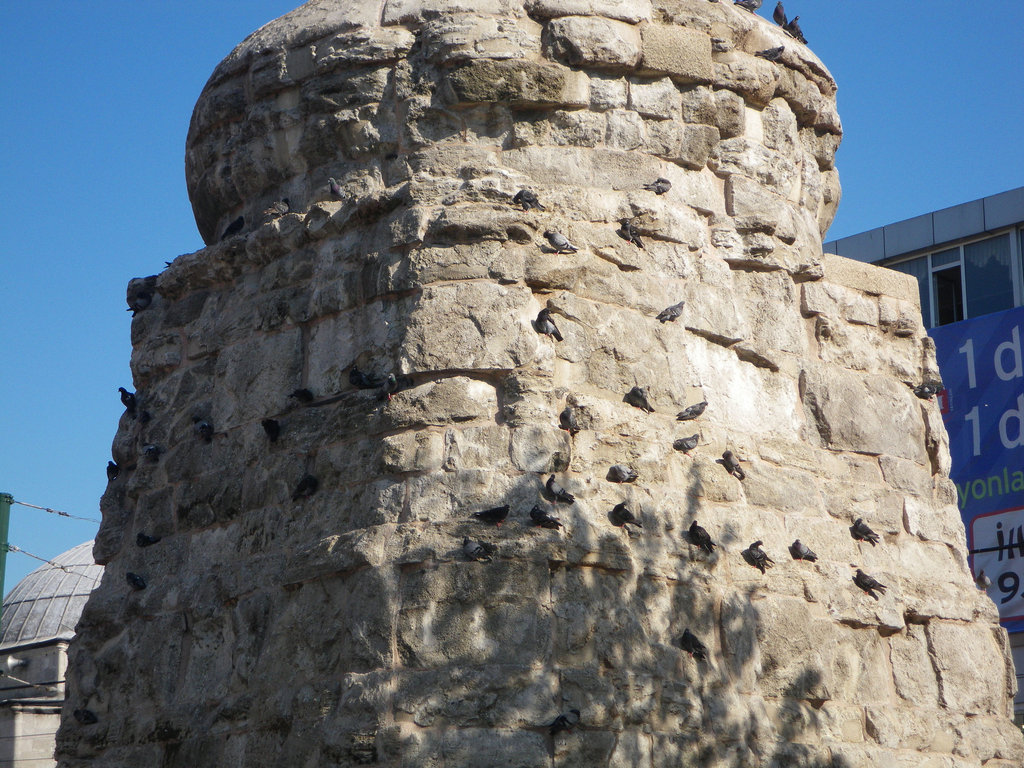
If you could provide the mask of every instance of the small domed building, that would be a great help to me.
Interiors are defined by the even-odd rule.
[[[92,555],[93,542],[89,541],[76,546],[32,572],[19,582],[4,599],[0,621],[0,764],[3,768],[29,766],[36,768],[55,765],[53,757],[55,738],[65,694],[65,674],[67,666],[67,648],[87,599],[102,577],[103,567],[95,564]]]

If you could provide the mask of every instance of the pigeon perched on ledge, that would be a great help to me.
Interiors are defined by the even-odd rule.
[[[790,546],[790,552],[793,558],[797,560],[804,560],[812,562],[817,561],[818,556],[798,539],[796,539]]]
[[[276,442],[280,434],[280,424],[277,420],[268,418],[261,421],[261,425],[265,432],[270,442]]]
[[[762,548],[763,542],[759,540],[754,542],[746,549],[740,552],[744,559],[751,565],[759,569],[763,575],[768,567],[773,567],[774,562]]]
[[[507,517],[510,510],[510,505],[503,505],[501,506],[473,513],[473,515],[477,520],[500,527],[502,523]]]
[[[885,593],[887,587],[858,568],[857,569],[853,580],[857,586],[866,592],[877,601],[879,598],[874,591]],[[852,565],[850,567],[857,567]]]
[[[335,199],[344,199],[345,195],[340,186],[335,179],[332,177],[328,179],[328,186],[331,197]]]
[[[108,461],[106,469],[106,474],[109,483],[113,481],[119,476],[120,466],[116,462],[112,461]]]
[[[552,230],[548,230],[544,232],[544,236],[555,250],[556,254],[576,252],[580,249],[572,244],[564,235]]]
[[[299,403],[308,404],[314,400],[314,395],[311,390],[304,388],[299,388],[290,393],[289,398],[295,398]]]
[[[73,716],[76,721],[77,722],[82,725],[90,725],[98,722],[98,717],[90,710],[81,708],[73,710]]]
[[[803,44],[807,44],[807,41],[803,34],[799,24],[799,16],[796,16],[782,27],[784,31]]]
[[[545,486],[548,493],[556,502],[571,504],[575,502],[575,497],[555,481],[555,476],[553,473],[546,482]]]
[[[757,11],[761,6],[763,0],[735,0],[734,5],[738,6],[753,13]]]
[[[631,219],[622,219],[620,223],[619,235],[628,242],[632,243],[641,249],[645,249],[644,243],[640,237],[639,232]]]
[[[695,519],[691,524],[688,531],[689,537],[691,543],[709,553],[713,553],[715,545],[706,529],[700,526]]]
[[[136,540],[136,545],[141,548],[151,546],[161,541],[161,537],[157,536],[152,536],[140,531],[137,533]]]
[[[745,479],[745,473],[741,467],[738,460],[730,450],[726,450],[719,461],[726,469],[729,473],[741,481]]]
[[[263,211],[263,215],[273,219],[284,215],[290,212],[290,202],[289,198],[285,197],[280,200],[273,202],[268,208]]]
[[[576,435],[582,429],[579,423],[578,416],[578,407],[568,403],[559,416],[559,420],[560,428],[566,430],[572,435]]]
[[[559,715],[552,723],[546,726],[549,730],[549,734],[553,736],[562,731],[566,731],[571,732],[574,727],[579,723],[581,715],[580,710],[576,709],[571,709],[568,713]]]
[[[780,0],[777,4],[773,12],[773,21],[778,25],[784,27],[788,22],[788,21],[783,4]]]
[[[628,508],[624,502],[620,502],[612,510],[609,516],[612,524],[627,529],[627,525],[633,525],[641,529],[643,528],[642,524]]]
[[[673,442],[673,448],[678,451],[686,453],[693,449],[697,446],[699,439],[699,434],[695,434],[691,436],[677,439]]]
[[[673,322],[681,316],[686,301],[681,301],[676,304],[670,306],[661,311],[656,317],[657,320],[662,323]]]
[[[134,318],[138,312],[146,309],[151,305],[153,298],[153,293],[146,290],[139,290],[128,299],[128,307],[126,311],[131,311]]]
[[[552,318],[550,309],[544,308],[540,310],[534,324],[535,330],[539,333],[552,336],[555,340],[561,342],[563,338]]]
[[[544,206],[540,204],[538,197],[532,190],[522,189],[512,198],[512,202],[517,205],[521,206],[522,210],[526,211],[532,208],[539,210],[545,210]]]
[[[665,178],[659,177],[652,183],[643,185],[643,189],[654,192],[657,195],[662,195],[668,192],[672,186],[671,182]]]
[[[654,408],[650,403],[645,388],[638,386],[633,386],[624,397],[625,402],[649,413],[654,413]]]
[[[147,585],[143,577],[132,572],[126,572],[126,581],[131,588],[136,591],[141,591],[145,589]]]
[[[319,482],[317,478],[311,475],[307,474],[300,480],[292,497],[292,501],[296,501],[302,498],[308,498],[318,491]]]
[[[687,627],[680,639],[680,648],[697,660],[706,661],[707,657],[707,648]]]
[[[867,542],[874,546],[879,542],[879,536],[864,522],[862,518],[858,518],[850,528],[851,533],[854,539]]]
[[[680,421],[685,421],[694,419],[702,415],[708,405],[707,401],[702,401],[687,407],[682,411],[678,413],[676,419]]]
[[[463,551],[468,560],[490,562],[492,554],[496,551],[496,547],[488,543],[472,540],[468,537],[464,537],[463,544]]]
[[[137,407],[137,398],[135,394],[119,386],[120,400],[130,415],[134,415]]]
[[[210,422],[203,420],[197,420],[194,425],[194,432],[202,441],[208,444],[212,442],[214,431],[212,424]]]
[[[561,522],[539,506],[535,505],[530,512],[530,518],[534,525],[539,527],[551,529],[559,529],[564,526]]]
[[[616,464],[611,466],[608,472],[607,479],[616,483],[630,483],[635,481],[638,477],[638,473],[630,467],[620,464]]]
[[[943,383],[935,380],[930,382],[926,382],[913,388],[912,391],[919,399],[929,399],[940,392],[944,387]]]
[[[778,61],[785,49],[784,46],[780,46],[762,50],[755,52],[755,56],[759,57],[771,62]]]

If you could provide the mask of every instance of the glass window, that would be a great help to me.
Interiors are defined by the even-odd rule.
[[[964,246],[964,276],[967,292],[967,317],[974,317],[1007,309],[1013,308],[1013,277],[1011,268],[1009,235],[1003,235]]]
[[[920,301],[925,327],[931,327],[930,316],[930,304],[928,298],[928,257],[924,256],[895,264],[888,265],[891,269],[914,276],[918,282]]]
[[[932,275],[933,293],[933,315],[936,325],[943,325],[964,319],[962,279],[960,266],[955,266],[934,271]]]
[[[960,256],[960,250],[958,246],[950,249],[932,254],[932,264],[934,268],[955,262],[959,262]]]

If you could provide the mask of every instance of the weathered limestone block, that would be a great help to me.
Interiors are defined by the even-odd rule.
[[[600,69],[623,69],[635,67],[640,57],[640,32],[632,25],[599,17],[581,16],[567,16],[551,21],[547,28],[549,56],[572,66],[582,66]]]
[[[709,82],[713,75],[710,39],[704,34],[679,26],[668,26],[656,24],[645,24],[641,26],[642,38],[642,53],[640,63],[643,69],[667,74],[681,82]]]
[[[650,0],[558,0],[526,0],[524,7],[531,16],[538,18],[549,18],[574,15],[591,16],[589,15],[602,16],[634,24],[651,18],[652,8]]]

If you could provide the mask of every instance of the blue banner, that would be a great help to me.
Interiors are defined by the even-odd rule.
[[[929,332],[936,344],[937,358],[945,389],[938,396],[949,437],[952,460],[951,478],[957,486],[959,508],[967,533],[971,567],[975,576],[983,570],[993,583],[987,591],[999,608],[1002,624],[1009,632],[1024,631],[1024,356],[1022,348],[1024,308],[1017,308],[935,328]]]

